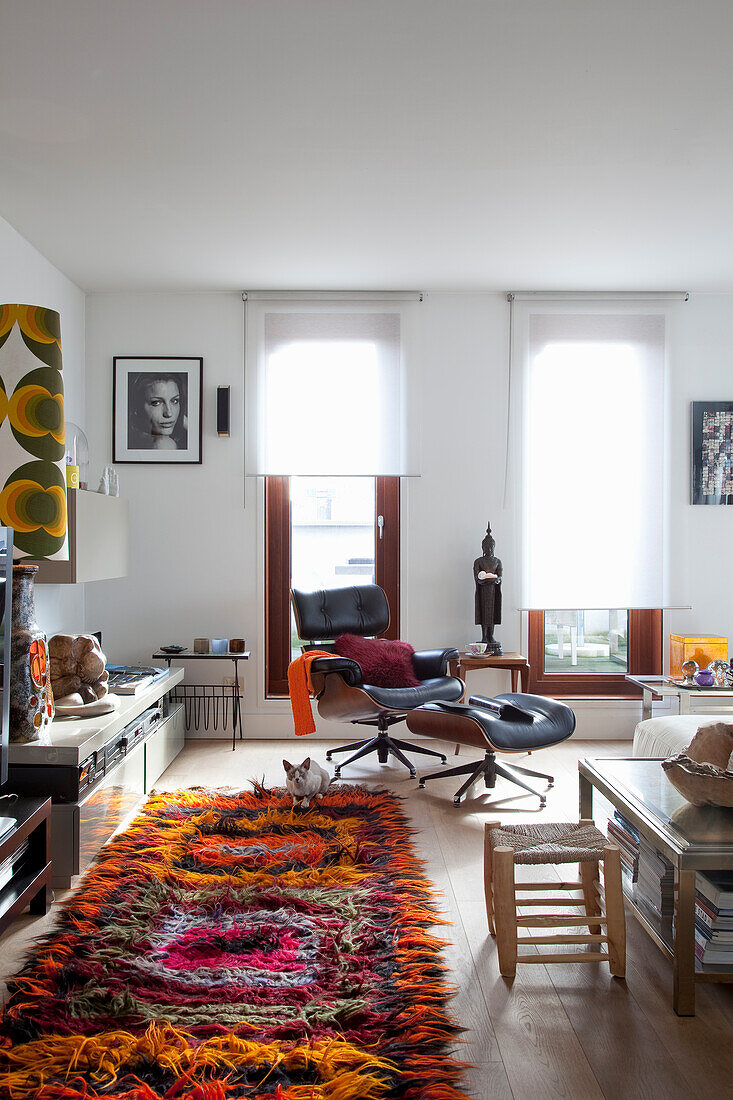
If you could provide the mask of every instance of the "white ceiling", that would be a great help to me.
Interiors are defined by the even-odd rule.
[[[733,290],[733,2],[727,0],[318,0],[0,0],[0,214],[84,290],[207,288],[619,288]]]

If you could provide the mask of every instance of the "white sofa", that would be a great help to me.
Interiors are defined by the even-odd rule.
[[[733,725],[733,710],[726,714],[716,714],[698,713],[694,714],[661,716],[639,722],[635,729],[633,743],[633,756],[665,759],[685,750],[700,727],[718,722],[723,722]]]

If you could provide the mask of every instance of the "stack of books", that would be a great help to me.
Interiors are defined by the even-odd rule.
[[[640,839],[638,873],[635,892],[635,898],[640,907],[665,924],[671,923],[674,910],[674,868],[671,862],[667,859],[642,837]]]
[[[639,835],[635,828],[616,810],[613,818],[608,819],[607,831],[610,840],[619,848],[621,861],[622,875],[626,882],[627,893],[631,893],[631,885],[637,881],[638,875],[639,851]]]
[[[725,970],[733,967],[733,871],[696,873],[695,914],[695,940],[696,964],[698,969]]]

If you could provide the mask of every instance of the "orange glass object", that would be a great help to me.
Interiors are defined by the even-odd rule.
[[[682,665],[685,661],[692,660],[696,662],[701,669],[706,668],[711,661],[718,660],[728,661],[728,638],[720,635],[698,636],[684,636],[676,634],[670,634],[670,677],[682,678]]]

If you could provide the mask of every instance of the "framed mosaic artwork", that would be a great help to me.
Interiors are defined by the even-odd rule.
[[[695,505],[733,505],[733,401],[693,401],[692,406],[692,448],[691,503]]]

